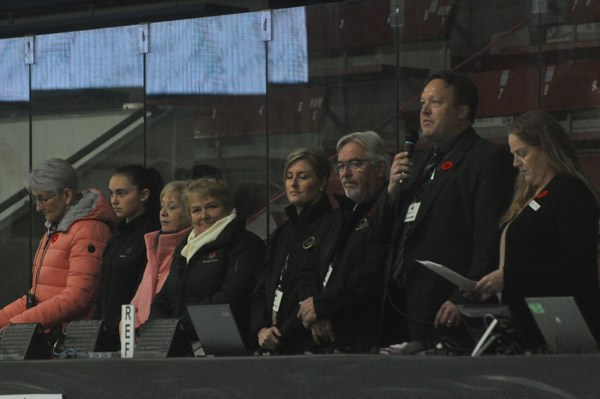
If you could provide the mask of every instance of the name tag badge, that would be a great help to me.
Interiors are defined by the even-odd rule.
[[[283,294],[283,292],[278,288],[277,290],[276,288],[273,304],[272,309],[274,312],[278,312],[281,302]]]
[[[415,202],[410,205],[407,211],[406,216],[404,221],[407,222],[411,222],[415,220],[420,206],[420,202]]]
[[[533,200],[529,203],[529,207],[530,207],[535,211],[537,211],[541,206],[537,201]]]
[[[332,264],[330,264],[326,275],[323,281],[323,287],[325,287],[326,286],[331,275],[333,270]]]

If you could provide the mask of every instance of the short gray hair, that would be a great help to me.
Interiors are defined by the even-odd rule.
[[[40,163],[34,167],[29,175],[25,180],[25,187],[30,192],[34,189],[42,191],[50,191],[59,194],[65,189],[72,189],[76,194],[78,191],[78,179],[75,169],[65,160],[58,158],[51,158]]]
[[[381,137],[375,131],[364,131],[362,132],[356,132],[345,135],[338,140],[336,148],[338,153],[344,145],[353,142],[361,146],[366,149],[369,157],[375,165],[380,162],[384,162],[384,170],[386,170],[386,175],[389,170],[390,156],[385,150],[385,145]]]

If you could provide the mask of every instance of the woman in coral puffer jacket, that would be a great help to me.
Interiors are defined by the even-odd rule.
[[[90,319],[94,312],[94,306],[100,287],[100,267],[104,248],[116,224],[116,217],[110,206],[106,203],[98,190],[91,189],[78,192],[78,181],[75,170],[65,160],[54,158],[45,161],[35,167],[26,180],[26,186],[36,204],[36,210],[44,214],[47,231],[42,238],[34,258],[32,286],[28,293],[0,310],[0,329],[12,323],[40,323],[46,329],[61,328],[63,324],[73,320]]]

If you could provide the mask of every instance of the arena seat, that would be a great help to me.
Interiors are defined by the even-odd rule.
[[[478,118],[488,118],[500,116],[509,116],[520,115],[528,110],[536,108],[536,104],[538,85],[537,69],[532,67],[520,68],[500,70],[493,70],[471,73],[470,76],[479,88],[480,96]]]
[[[557,65],[548,65],[545,67],[544,80],[542,86],[542,109],[549,111],[563,111],[570,110],[591,109],[600,107],[600,62],[581,62],[576,63]]]
[[[600,0],[569,0],[569,4],[567,10],[567,18],[570,22],[577,23],[582,23],[589,22],[600,21]]]
[[[434,40],[441,40],[449,38],[451,32],[455,21],[457,9],[457,2],[453,0],[431,0],[427,1],[419,0],[406,0],[405,4],[404,27],[401,34],[401,41],[408,42]]]
[[[320,50],[344,48],[351,48],[383,45],[393,43],[393,31],[388,21],[390,10],[390,2],[378,0],[373,2],[363,3],[342,3],[329,6],[307,7],[306,11],[308,46],[309,50]]]
[[[341,3],[333,7],[307,7],[308,50],[320,50],[340,48],[351,48],[386,45],[394,43],[394,30],[390,25],[389,17],[391,13],[390,0],[378,0],[367,3]],[[400,31],[400,42],[413,42],[437,40],[443,40],[449,38],[455,21],[457,5],[455,0],[405,0],[403,13],[401,17],[403,25]]]
[[[170,98],[166,99],[157,98],[149,101],[149,103],[155,102],[161,106],[173,105],[186,108],[192,113],[194,121],[194,137],[198,139],[237,136],[262,135],[266,134],[266,97],[262,95],[204,95],[206,96]],[[270,108],[269,119],[271,133],[295,133],[320,131],[325,121],[327,106],[326,88],[321,86],[271,85],[269,89]]]

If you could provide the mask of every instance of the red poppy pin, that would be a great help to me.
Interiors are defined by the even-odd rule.
[[[546,196],[547,196],[548,192],[548,190],[543,190],[545,191],[542,191],[534,198],[539,199],[540,199]]]
[[[211,259],[217,256],[217,251],[214,251],[209,254],[209,258],[211,258]]]
[[[444,170],[448,170],[452,168],[453,168],[454,165],[452,161],[446,161],[441,165],[441,169]]]
[[[51,238],[51,242],[53,243],[57,241],[59,237],[59,234],[53,234]]]

